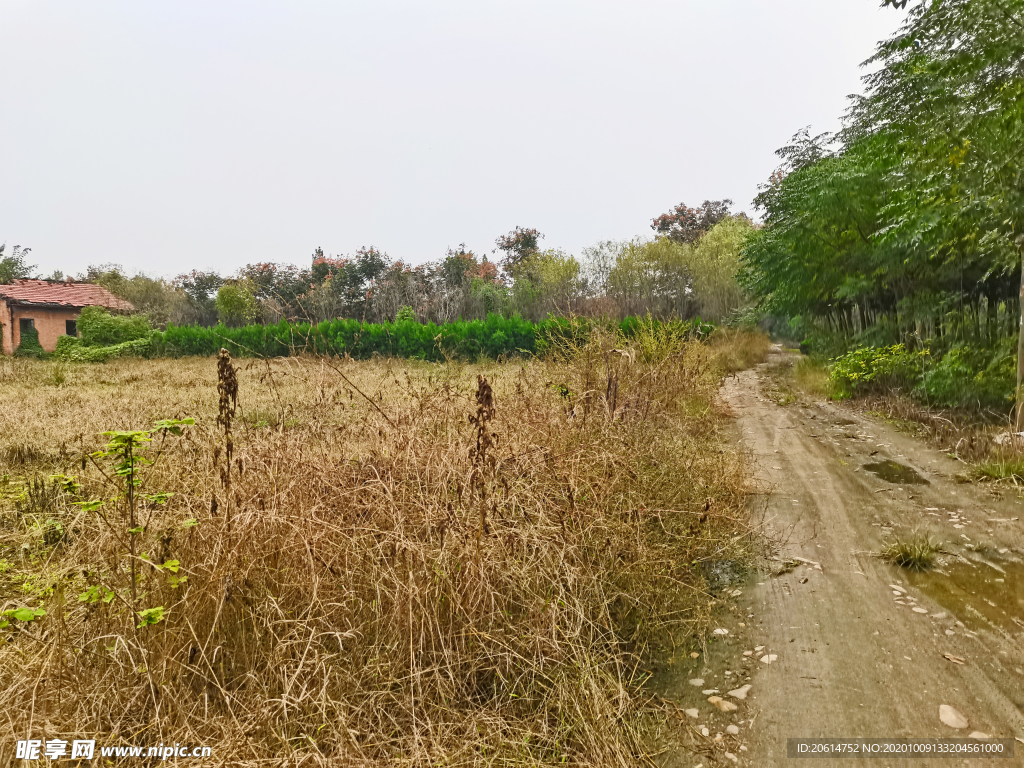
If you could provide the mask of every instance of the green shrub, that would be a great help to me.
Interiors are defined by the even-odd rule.
[[[395,320],[396,325],[401,323],[410,322],[417,322],[417,317],[415,312],[411,306],[403,306],[396,315]]]
[[[82,346],[82,342],[80,338],[73,336],[64,335],[59,337],[53,354],[55,358],[64,359],[70,359],[73,351],[78,349]]]
[[[489,357],[542,354],[551,349],[553,340],[584,339],[596,321],[585,319],[552,318],[535,323],[519,318],[491,314],[485,320],[457,321],[439,326],[432,323],[406,322],[374,324],[347,319],[335,319],[315,324],[282,322],[269,325],[250,325],[234,328],[221,325],[211,328],[195,326],[169,326],[165,331],[153,333],[152,356],[211,356],[223,347],[236,356],[275,357],[307,352],[368,358],[376,355],[437,361],[453,358],[474,360],[483,355]],[[669,323],[678,332],[690,338],[705,338],[715,327],[699,320]],[[642,326],[642,320],[628,317],[616,329],[625,337],[632,338]]]
[[[150,357],[152,350],[152,341],[147,338],[136,339],[109,346],[86,346],[73,337],[64,336],[59,339],[56,351],[54,353],[55,358],[72,362],[101,363],[115,358],[128,357]]]
[[[34,328],[28,328],[21,332],[19,345],[13,354],[17,357],[43,359],[48,356],[41,346],[38,337],[38,331]]]
[[[980,348],[959,344],[954,346],[925,372],[915,394],[928,403],[945,407],[974,407],[978,408],[1006,406],[1014,400],[1016,369],[1016,339],[1008,339],[995,348]]]
[[[84,346],[109,346],[146,338],[151,334],[152,330],[148,317],[144,314],[122,315],[115,315],[101,307],[86,307],[82,311],[78,320],[78,329]]]
[[[901,388],[911,390],[919,383],[928,354],[926,350],[910,353],[902,343],[884,347],[864,347],[852,350],[832,361],[830,377],[836,397],[846,397]]]

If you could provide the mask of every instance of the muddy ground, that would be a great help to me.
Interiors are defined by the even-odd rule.
[[[965,482],[968,466],[852,406],[808,399],[782,406],[772,396],[772,377],[795,356],[777,347],[766,364],[726,380],[722,398],[736,417],[738,439],[752,453],[758,489],[752,508],[777,548],[759,571],[744,575],[718,574],[717,592],[724,600],[706,655],[679,654],[658,674],[656,685],[677,708],[681,745],[660,756],[663,764],[684,766],[869,765],[875,766],[1024,765],[1024,504],[1013,485]],[[1016,738],[1014,759],[904,758],[791,760],[786,757],[787,737],[964,738]],[[913,574],[875,557],[885,542],[917,532],[943,542],[934,570]],[[952,707],[967,721],[956,729],[940,720],[940,705]]]

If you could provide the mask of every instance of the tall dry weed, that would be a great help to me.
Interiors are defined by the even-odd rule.
[[[100,743],[210,744],[217,764],[635,765],[650,751],[639,665],[653,650],[689,640],[707,618],[700,563],[744,556],[742,468],[727,447],[713,402],[718,376],[705,347],[674,337],[640,348],[597,333],[554,352],[547,361],[490,366],[475,381],[465,367],[295,359],[237,377],[238,408],[245,414],[247,398],[264,409],[290,396],[291,420],[228,434],[233,470],[224,476],[225,420],[217,421],[215,379],[187,365],[167,371],[206,398],[197,416],[198,425],[168,447],[146,477],[148,492],[174,493],[165,504],[146,505],[134,563],[122,537],[95,514],[66,505],[58,516],[68,535],[55,545],[40,540],[32,524],[13,510],[4,511],[2,551],[26,578],[18,593],[14,578],[4,580],[5,609],[17,603],[45,608],[46,617],[15,626],[0,651],[0,700],[8,716],[0,727],[0,762],[13,760],[14,738],[97,738]],[[119,600],[79,601],[88,590],[124,581],[135,565],[139,606],[162,607],[162,620],[142,627]],[[147,363],[136,362],[144,382],[122,385],[123,410],[140,418],[154,407],[145,401]],[[111,494],[105,479],[92,467],[77,474],[80,499]],[[153,382],[166,407],[199,403],[164,382]],[[230,479],[231,517],[210,507]],[[94,395],[79,394],[83,414]]]

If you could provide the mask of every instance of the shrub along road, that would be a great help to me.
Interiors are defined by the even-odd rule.
[[[735,611],[725,614],[707,656],[681,666],[676,692],[696,706],[698,731],[706,726],[709,738],[724,733],[714,752],[728,751],[739,763],[760,766],[786,764],[786,740],[791,737],[962,738],[982,733],[1001,738],[1024,738],[1024,515],[1013,488],[964,483],[965,465],[851,408],[823,402],[779,406],[769,395],[769,368],[793,356],[776,347],[768,363],[727,380],[723,398],[736,416],[742,442],[752,453],[766,532],[779,543],[769,569],[737,590]],[[883,544],[918,532],[943,543],[932,571],[914,574],[877,558]],[[956,760],[905,761],[907,765],[988,765],[992,762]],[[724,713],[706,700],[713,690],[739,708]],[[957,723],[948,709],[944,719],[964,727],[954,728],[939,719],[941,705],[953,708],[967,723]],[[746,683],[751,686],[744,699],[727,693]],[[682,764],[713,764],[706,753]],[[815,764],[849,764],[849,760],[817,760]],[[1017,741],[1015,765],[1024,751],[1024,743]],[[901,765],[905,762],[884,760],[878,764]]]

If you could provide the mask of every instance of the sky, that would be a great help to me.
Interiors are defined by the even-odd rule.
[[[728,198],[753,215],[751,200],[779,161],[773,152],[805,125],[817,132],[837,129],[849,94],[861,91],[862,63],[898,26],[903,14],[872,0],[578,0],[179,0],[157,3],[128,0],[0,0],[0,244],[29,246],[40,273],[78,273],[91,264],[118,263],[129,271],[168,277],[197,268],[229,274],[244,264],[267,261],[308,264],[315,248],[341,255],[371,245],[413,265],[440,258],[461,243],[481,255],[493,252],[496,237],[519,225],[543,232],[542,246],[576,253],[599,241],[651,236],[650,220],[679,203]]]

